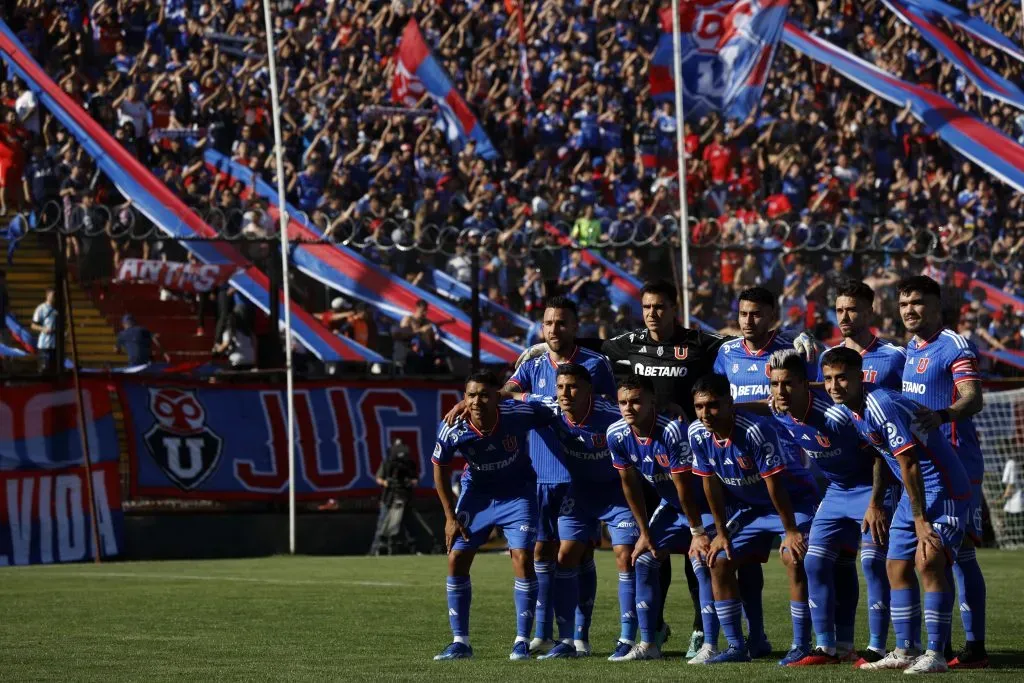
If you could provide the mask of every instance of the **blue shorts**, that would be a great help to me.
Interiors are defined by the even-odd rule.
[[[588,486],[572,483],[563,500],[561,510],[562,514],[558,519],[558,537],[563,541],[574,541],[587,542],[600,539],[600,521],[607,524],[613,545],[633,545],[638,536],[635,520],[626,502],[620,485],[615,482],[598,491],[594,485]]]
[[[652,545],[658,549],[666,549],[679,552],[688,552],[691,540],[690,524],[683,512],[676,507],[668,504],[663,501],[655,511],[649,522],[649,532]],[[710,538],[714,538],[714,517],[709,513],[702,513],[701,522]]]
[[[966,513],[966,534],[977,546],[982,543],[983,530],[982,532],[982,510],[984,502],[981,484],[971,484],[972,492]]]
[[[966,516],[970,503],[968,499],[958,500],[946,498],[940,498],[930,502],[926,514],[951,559],[957,556],[966,530]],[[899,503],[890,529],[887,559],[907,561],[914,561],[918,544],[913,516],[908,495],[904,493]]]
[[[809,544],[826,547],[831,551],[847,550],[856,552],[861,541],[869,544],[873,542],[870,530],[862,533],[863,514],[871,500],[872,485],[865,485],[846,488],[830,483],[820,504],[815,513],[811,527]],[[900,487],[894,486],[887,489],[884,505],[887,516],[891,521],[901,491]]]
[[[505,537],[511,549],[532,549],[537,537],[537,507],[535,498],[529,495],[519,497],[495,498],[490,495],[475,493],[469,485],[463,489],[456,506],[457,519],[470,531],[470,541],[465,541],[460,537],[456,539],[453,548],[457,550],[477,549],[487,541],[494,527],[498,527]]]
[[[783,536],[785,531],[780,517],[774,508],[754,508],[745,507],[737,509],[728,522],[733,560],[742,559],[757,558],[763,561],[770,555],[775,538]],[[795,507],[794,516],[799,530],[807,535],[814,516],[814,505],[807,504]],[[724,551],[718,555],[724,558]]]
[[[538,483],[536,487],[536,496],[538,511],[538,527],[537,542],[559,541],[558,524],[558,518],[563,513],[563,505],[570,486],[569,483],[546,484]]]

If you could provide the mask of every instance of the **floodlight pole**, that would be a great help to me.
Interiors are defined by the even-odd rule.
[[[682,260],[681,277],[683,313],[683,327],[690,327],[689,264],[689,223],[686,184],[686,163],[685,154],[683,80],[682,68],[680,10],[679,0],[672,0],[673,28],[673,56],[675,103],[675,112],[677,120],[676,141],[677,145],[678,183],[680,218],[679,234]]]
[[[295,413],[293,393],[294,383],[292,357],[289,267],[288,219],[285,186],[279,95],[276,69],[275,46],[270,0],[263,0],[264,17],[270,82],[278,196],[279,227],[281,246],[282,289],[284,304],[286,394],[287,416],[286,426],[288,462],[288,506],[289,528],[289,554],[296,554],[295,451]],[[274,319],[273,324],[277,327],[278,321]]]

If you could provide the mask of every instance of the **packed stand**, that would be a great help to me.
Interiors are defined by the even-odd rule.
[[[637,276],[670,273],[679,239],[673,104],[652,102],[647,92],[647,66],[660,31],[655,4],[582,0],[530,3],[524,22],[532,89],[527,98],[521,88],[514,3],[337,1],[283,2],[274,5],[288,198],[332,238],[362,246],[363,254],[416,284],[434,267],[467,284],[472,274],[466,236],[480,236],[483,291],[494,301],[536,320],[544,298],[563,291],[580,302],[585,331],[604,336],[635,326],[637,311],[611,309],[608,277],[559,247],[551,226]],[[694,311],[708,325],[723,329],[735,317],[720,304],[748,285],[764,284],[782,293],[783,325],[830,335],[826,298],[836,273],[858,271],[881,284],[915,271],[953,280],[952,263],[1020,296],[1024,288],[1018,269],[1024,238],[1022,199],[944,146],[915,119],[782,45],[757,114],[744,121],[708,118],[685,125]],[[50,3],[21,0],[9,23],[57,82],[202,216],[225,233],[264,236],[274,231],[263,204],[202,160],[203,147],[211,145],[273,184],[275,167],[262,11],[259,3],[137,0]],[[184,259],[177,246],[161,240],[130,242],[130,233],[146,234],[149,226],[106,181],[79,147],[15,80],[3,84],[4,207],[77,206],[105,227],[79,233],[69,248],[86,263],[86,279],[108,278],[117,260],[142,248],[152,258]],[[1007,133],[1024,141],[1024,119],[1006,105],[986,100],[878,2],[793,0],[789,16],[820,35],[904,78],[930,85]],[[475,156],[472,144],[455,153],[427,108],[412,114],[397,111],[389,98],[397,39],[413,14],[438,58],[475,111],[501,156],[493,164]],[[311,283],[298,283],[297,290],[341,332],[389,342],[400,353],[437,333],[416,334],[415,324],[351,323],[373,316]],[[1020,320],[1011,311],[997,320],[982,312],[974,324],[1008,348],[1021,348]],[[1020,7],[1006,1],[969,4],[990,23],[1012,34]],[[1021,83],[1021,65],[995,50],[973,43],[971,51],[1012,81]],[[882,331],[900,340],[904,336],[891,301],[880,296]],[[487,330],[520,341],[524,336],[501,315],[485,312]],[[267,258],[269,250],[250,246],[250,259]],[[422,363],[443,368],[429,352]]]

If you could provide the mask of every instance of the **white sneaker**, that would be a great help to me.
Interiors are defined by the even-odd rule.
[[[911,666],[919,656],[915,654],[900,654],[894,649],[882,659],[876,662],[866,663],[859,668],[862,670],[870,671],[891,670],[905,670]]]
[[[616,661],[637,661],[656,660],[661,659],[662,655],[658,647],[652,643],[636,643],[628,654]]]
[[[942,653],[936,652],[929,650],[925,654],[920,656],[914,661],[912,665],[904,670],[904,674],[944,673],[948,671],[948,666]]]
[[[552,649],[557,643],[557,642],[551,639],[533,638],[529,644],[529,651],[531,655],[535,655],[539,653],[545,653]]]
[[[592,648],[588,641],[587,641],[577,639],[573,641],[577,652],[577,657],[589,657],[592,653]]]
[[[711,658],[719,654],[712,643],[705,643],[698,651],[694,657],[688,660],[688,664],[705,664]]]

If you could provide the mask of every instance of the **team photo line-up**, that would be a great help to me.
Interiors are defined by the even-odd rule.
[[[941,324],[941,287],[927,276],[915,276],[898,284],[900,315],[911,338],[905,348],[875,337],[870,328],[874,291],[852,278],[837,290],[834,306],[843,341],[826,351],[806,333],[791,339],[778,332],[778,298],[765,288],[750,288],[739,294],[738,339],[686,328],[677,321],[676,290],[668,282],[648,282],[640,292],[644,327],[605,341],[576,338],[577,314],[573,301],[555,296],[543,312],[543,343],[526,351],[504,385],[492,372],[478,372],[467,378],[464,398],[441,422],[432,458],[435,484],[446,519],[448,617],[454,640],[434,660],[470,659],[471,566],[476,553],[497,527],[505,536],[513,564],[516,631],[510,660],[589,657],[589,633],[597,586],[594,552],[605,522],[617,561],[620,632],[609,661],[656,660],[670,631],[662,612],[672,575],[671,552],[687,556],[683,564],[693,605],[693,628],[686,655],[689,665],[737,663],[771,656],[762,607],[763,572],[777,538],[788,581],[793,639],[779,666],[808,666],[850,663],[862,670],[902,670],[907,674],[988,667],[985,645],[985,582],[974,551],[981,534],[982,457],[972,418],[983,406],[977,351],[971,342]],[[869,642],[856,642],[854,625],[859,593],[857,550],[867,589]],[[952,611],[958,603],[967,641],[957,653],[951,643]],[[455,457],[465,459],[465,470],[453,481],[451,469]],[[615,379],[612,366],[628,366],[629,375]],[[888,651],[890,624],[896,638]]]

